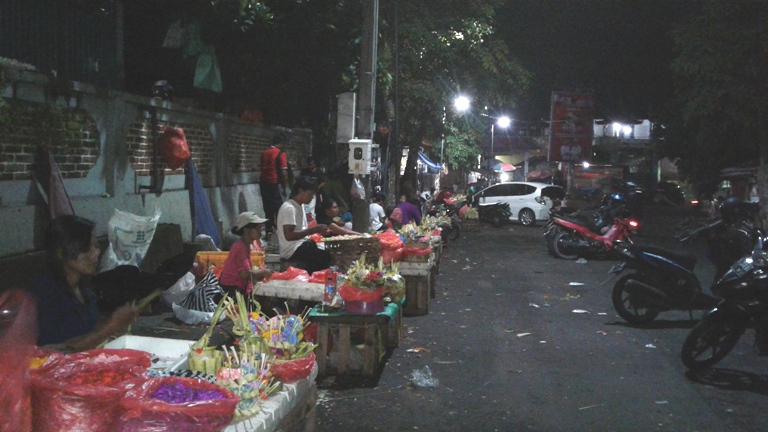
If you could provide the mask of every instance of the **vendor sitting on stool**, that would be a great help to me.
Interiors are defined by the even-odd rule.
[[[138,315],[139,309],[127,304],[117,309],[106,319],[101,319],[96,295],[90,283],[90,277],[94,275],[98,264],[99,251],[92,221],[72,215],[64,215],[52,220],[47,230],[46,247],[48,262],[48,273],[34,280],[27,290],[35,298],[37,305],[37,319],[39,331],[37,345],[70,352],[78,352],[96,348],[111,336],[122,335]]]
[[[291,191],[291,197],[279,209],[277,219],[277,232],[279,240],[281,259],[302,262],[301,266],[310,274],[315,271],[325,269],[330,266],[331,256],[328,251],[319,249],[314,241],[308,238],[312,234],[318,233],[325,235],[328,231],[328,225],[320,224],[308,229],[307,219],[302,206],[308,204],[314,199],[315,185],[308,179],[300,176],[296,181]]]
[[[328,231],[331,236],[338,235],[360,235],[360,233],[351,230],[339,215],[339,207],[335,200],[328,198],[322,202],[321,208],[317,215],[317,222],[320,224],[324,224],[328,226]]]
[[[244,212],[239,215],[231,232],[241,237],[231,247],[221,273],[220,282],[221,287],[229,296],[234,298],[237,291],[245,295],[253,293],[253,281],[259,281],[272,275],[272,271],[268,269],[257,269],[253,267],[250,257],[251,246],[256,241],[260,241],[263,227],[268,220],[253,212]]]

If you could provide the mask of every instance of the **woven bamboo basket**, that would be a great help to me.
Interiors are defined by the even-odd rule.
[[[332,259],[332,264],[338,267],[340,272],[346,272],[353,262],[357,261],[364,253],[366,257],[367,264],[376,264],[380,256],[380,240],[377,238],[358,238],[352,239],[325,241],[325,249],[330,252]]]
[[[479,219],[464,219],[462,222],[462,230],[466,232],[474,232],[479,231],[482,225]]]

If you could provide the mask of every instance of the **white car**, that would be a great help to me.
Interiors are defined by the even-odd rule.
[[[476,194],[479,204],[488,204],[501,201],[508,204],[511,212],[510,221],[517,221],[526,226],[532,226],[538,221],[549,220],[549,211],[553,204],[553,199],[560,200],[566,195],[564,190],[561,186],[534,182],[506,182],[493,185],[481,190]]]

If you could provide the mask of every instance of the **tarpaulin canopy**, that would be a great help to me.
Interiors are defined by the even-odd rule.
[[[441,168],[441,164],[434,162],[427,157],[423,152],[419,151],[418,154],[419,159],[422,163],[426,165],[429,173],[435,174],[439,173]]]

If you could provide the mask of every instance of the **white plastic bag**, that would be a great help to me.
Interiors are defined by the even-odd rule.
[[[177,304],[173,304],[172,307],[174,314],[178,319],[188,325],[194,325],[203,323],[210,324],[213,318],[214,312],[205,312],[187,309]],[[219,321],[220,322],[225,319],[225,315],[222,314]]]
[[[366,199],[365,189],[362,183],[359,178],[355,178],[352,184],[351,190],[351,194],[352,198],[357,198],[362,200]]]
[[[195,287],[196,283],[195,276],[190,272],[188,272],[162,294],[162,298],[167,304],[172,305],[181,301],[186,297],[191,290]]]
[[[153,216],[140,216],[115,209],[108,225],[108,232],[109,246],[103,255],[99,272],[110,270],[120,265],[132,265],[140,267],[143,259],[146,255],[154,235],[161,212],[157,207]]]

